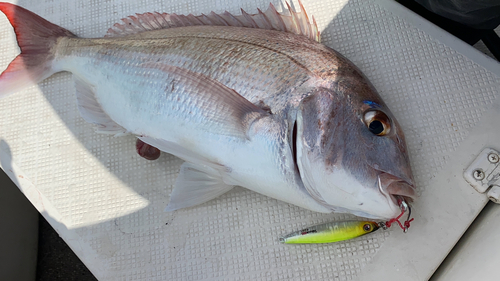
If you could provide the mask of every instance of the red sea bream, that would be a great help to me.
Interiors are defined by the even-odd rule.
[[[371,218],[390,219],[401,213],[396,198],[400,196],[409,202],[416,197],[404,136],[399,124],[374,88],[357,67],[337,52],[319,42],[319,34],[315,22],[311,23],[302,6],[300,13],[287,9],[281,14],[271,5],[266,12],[234,16],[228,13],[193,16],[153,13],[131,16],[114,25],[104,38],[84,39],[20,7],[0,2],[0,8],[14,27],[21,52],[0,76],[0,95],[5,96],[33,83],[39,82],[57,72],[68,71],[73,74],[79,111],[85,120],[97,125],[97,131],[116,135],[133,134],[147,145],[177,156],[186,161],[182,166],[167,208],[171,211],[204,203],[238,186],[317,212],[347,212]]]

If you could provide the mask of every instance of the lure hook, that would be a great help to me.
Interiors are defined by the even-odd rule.
[[[411,208],[408,204],[407,206],[408,212],[408,216],[405,222],[404,221],[404,225],[403,232],[405,233],[407,232],[410,226],[410,222],[411,222],[415,219],[411,218]]]
[[[397,222],[405,234],[407,232],[410,226],[410,224],[414,219],[409,217],[411,217],[411,208],[409,204],[403,199],[400,196],[398,199],[398,204],[401,210],[401,214],[397,217],[390,220],[386,222],[379,222],[378,225],[385,230],[389,228],[395,222]],[[402,223],[398,220],[405,214],[403,213],[408,212],[408,215],[406,220]]]

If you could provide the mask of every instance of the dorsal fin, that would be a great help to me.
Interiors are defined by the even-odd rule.
[[[213,12],[207,15],[203,14],[196,16],[190,14],[186,16],[182,15],[155,12],[151,13],[138,14],[122,19],[122,23],[117,23],[109,29],[105,37],[118,37],[148,31],[169,28],[200,25],[221,26],[230,26],[256,28],[275,30],[294,33],[299,35],[303,35],[315,41],[320,41],[320,34],[314,17],[312,17],[312,24],[310,21],[300,0],[298,0],[301,12],[294,11],[287,2],[286,4],[288,8],[281,13],[277,12],[272,2],[264,13],[259,8],[257,14],[248,14],[241,8],[242,15],[233,15],[227,11],[221,14],[217,14]]]

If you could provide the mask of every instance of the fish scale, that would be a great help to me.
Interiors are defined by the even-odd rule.
[[[253,103],[263,100],[269,106],[278,111],[284,108],[289,101],[297,101],[294,95],[302,95],[290,91],[311,78],[310,68],[319,69],[327,67],[322,60],[308,54],[309,48],[298,54],[294,54],[286,50],[295,48],[298,43],[289,38],[285,40],[279,37],[291,37],[292,34],[269,31],[269,39],[263,40],[261,32],[251,32],[246,28],[238,30],[225,27],[194,27],[199,30],[180,28],[151,31],[152,35],[136,34],[119,39],[77,39],[69,38],[61,42],[57,54],[60,60],[70,60],[74,57],[90,59],[96,54],[103,53],[109,55],[95,58],[96,63],[103,61],[113,61],[122,62],[125,57],[128,65],[121,65],[116,67],[128,67],[135,62],[160,60],[164,63],[185,68],[208,76],[226,85]],[[68,69],[74,74],[79,69]],[[185,43],[186,38],[191,38],[189,44]],[[203,37],[196,37],[201,32],[203,32]],[[229,38],[234,39],[229,43],[225,42]],[[298,37],[306,42],[307,38]],[[292,60],[292,56],[301,58]],[[199,52],[202,47],[204,52]],[[220,32],[225,29],[226,33]]]

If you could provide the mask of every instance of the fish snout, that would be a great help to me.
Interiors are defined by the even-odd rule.
[[[386,190],[388,194],[389,194],[394,198],[397,196],[401,196],[407,203],[411,203],[412,202],[418,197],[415,190],[415,187],[412,185],[402,181],[397,181],[399,182],[394,182],[389,185]]]
[[[414,184],[410,181],[406,181],[394,176],[387,173],[384,173],[379,176],[379,187],[381,191],[384,195],[389,196],[396,205],[397,203],[397,196],[401,196],[407,203],[410,203],[417,199],[418,196]]]

